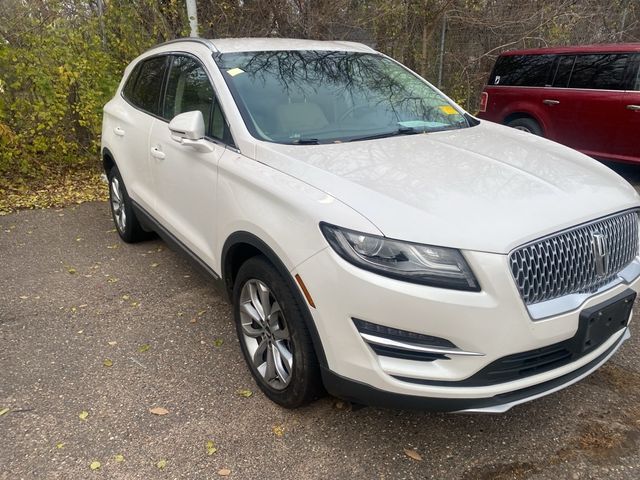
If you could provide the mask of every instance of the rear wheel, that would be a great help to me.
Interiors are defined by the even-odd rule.
[[[128,194],[118,168],[114,166],[109,172],[108,178],[109,182],[109,189],[111,213],[118,233],[123,240],[128,243],[135,243],[145,239],[149,236],[142,228],[134,213],[131,200]]]
[[[527,117],[522,117],[510,121],[506,123],[507,126],[539,136],[543,136],[543,131],[538,122],[531,118]]]
[[[309,334],[305,325],[301,306],[297,300],[289,285],[264,257],[256,256],[248,260],[241,266],[234,283],[233,306],[237,333],[245,359],[256,382],[265,395],[277,404],[287,408],[295,408],[306,404],[318,397],[322,389],[318,363]]]

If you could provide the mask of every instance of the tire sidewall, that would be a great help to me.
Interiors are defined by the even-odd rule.
[[[135,216],[132,208],[132,204],[127,192],[126,187],[117,167],[113,167],[110,171],[108,176],[109,188],[109,202],[111,214],[116,230],[121,238],[126,242],[133,242]],[[118,180],[120,187],[120,191],[123,197],[123,203],[126,215],[126,219],[124,231],[121,231],[118,227],[116,217],[112,205],[112,190],[111,185],[114,178]]]
[[[244,358],[259,388],[273,401],[286,408],[294,408],[310,402],[314,385],[318,378],[314,378],[317,367],[317,362],[302,315],[301,307],[286,282],[269,262],[263,257],[252,257],[240,269],[234,283],[233,296],[233,313],[236,330]],[[247,282],[253,279],[261,281],[270,289],[282,309],[290,336],[290,345],[293,358],[293,366],[290,383],[282,390],[275,389],[266,382],[252,362],[243,338],[240,314],[240,296],[242,289]]]

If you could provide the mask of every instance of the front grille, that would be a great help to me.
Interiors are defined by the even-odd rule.
[[[509,257],[512,273],[521,296],[527,305],[538,303],[570,294],[594,292],[611,281],[625,267],[638,255],[638,212],[632,211],[611,216],[601,220],[567,230],[519,248],[512,252]],[[608,264],[600,276],[597,271],[593,243],[593,234],[603,234],[608,256]]]

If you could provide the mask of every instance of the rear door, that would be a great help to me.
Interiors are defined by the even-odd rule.
[[[615,149],[615,141],[620,122],[619,106],[623,93],[626,69],[632,55],[625,53],[595,54],[565,55],[559,57],[556,63],[556,70],[552,88],[547,89],[542,102],[548,110],[548,115],[550,119],[549,138],[598,158],[608,158]]]
[[[628,89],[622,93],[618,107],[617,113],[620,119],[619,125],[617,129],[616,141],[614,142],[616,159],[624,161],[640,162],[640,143],[637,136],[640,132],[640,54],[636,54],[628,70]]]
[[[115,154],[115,158],[129,194],[131,198],[146,209],[152,209],[155,202],[155,195],[149,160],[148,140],[154,119],[159,113],[162,86],[167,67],[168,55],[159,55],[141,61],[134,68],[122,92],[122,96],[129,105],[123,104],[125,108],[109,109],[109,135],[113,135],[114,143],[121,146]]]
[[[187,54],[173,54],[167,79],[161,119],[156,120],[151,128],[150,142],[151,162],[157,195],[156,215],[171,234],[209,265],[214,265],[214,245],[217,210],[216,203],[218,163],[226,148],[226,143],[231,143],[229,131],[216,97],[212,83],[204,67],[197,58]],[[205,122],[206,140],[212,148],[210,152],[200,152],[189,146],[179,143],[171,138],[168,123],[177,114],[196,110],[201,111]]]

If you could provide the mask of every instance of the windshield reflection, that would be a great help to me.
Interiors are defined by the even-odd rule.
[[[391,60],[380,55],[351,52],[321,51],[265,51],[220,54],[216,58],[249,129],[256,138],[274,142],[293,144],[309,144],[366,139],[467,127],[468,123],[457,107],[416,76]]]

